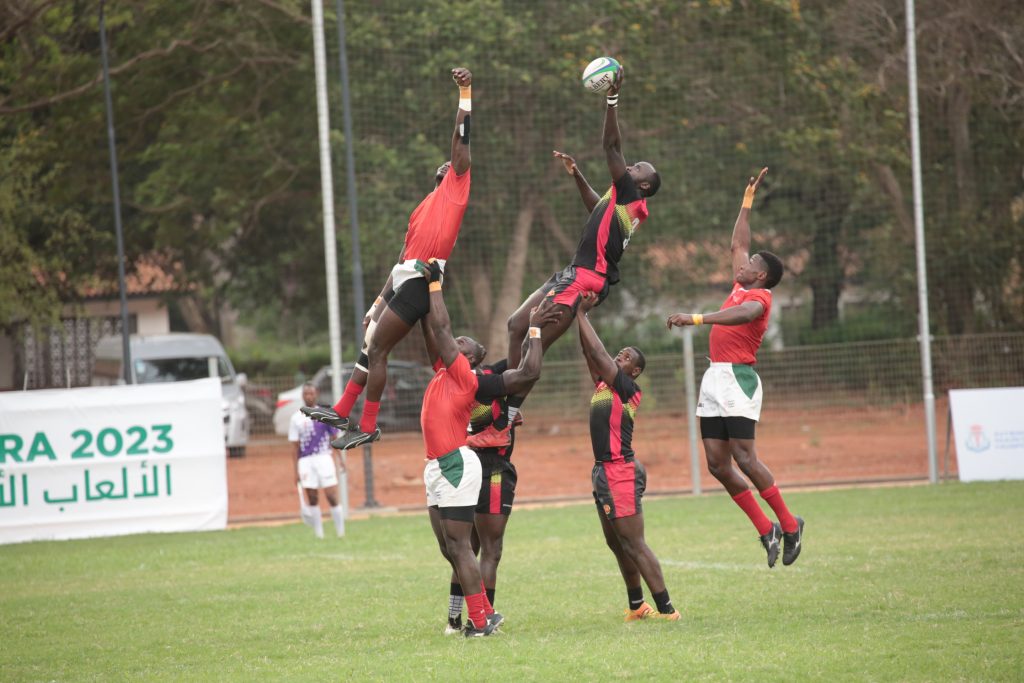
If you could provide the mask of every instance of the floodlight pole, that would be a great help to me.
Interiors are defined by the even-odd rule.
[[[913,203],[919,310],[919,339],[921,358],[923,393],[927,438],[929,477],[931,483],[938,482],[935,426],[936,422],[931,349],[923,207],[923,189],[920,144],[916,48],[915,0],[906,0],[906,23],[909,112],[911,139]]]
[[[339,302],[337,273],[335,219],[333,196],[333,181],[329,135],[329,119],[326,83],[325,44],[323,28],[322,0],[311,0],[313,32],[317,111],[320,159],[324,244],[327,292],[327,301],[332,374],[332,397],[335,401],[341,394],[342,363],[341,346],[341,322],[338,308]]]
[[[122,366],[125,384],[132,384],[132,371],[125,278],[125,259],[118,172],[113,110],[110,84],[108,51],[106,35],[104,10],[105,2],[101,0],[99,7],[99,25],[108,141],[113,197],[118,267],[118,276],[120,303],[120,313],[122,329]]]

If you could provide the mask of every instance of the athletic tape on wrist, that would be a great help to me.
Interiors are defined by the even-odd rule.
[[[618,102],[619,97],[617,93],[616,95],[611,95],[606,97],[606,102],[609,107],[616,107]]]
[[[471,109],[471,86],[460,86],[459,91],[460,89],[459,109],[469,112]]]
[[[532,326],[529,329],[529,338],[534,339],[532,338],[541,339],[541,328]]]
[[[442,284],[438,281],[433,281],[435,282],[430,282],[428,288],[429,292],[440,292],[442,289]]]
[[[753,201],[754,197],[753,192],[749,194],[745,194],[744,198],[742,202],[741,208],[750,209],[752,208]]]
[[[703,324],[703,314],[692,314],[691,317],[694,326],[698,326]]]

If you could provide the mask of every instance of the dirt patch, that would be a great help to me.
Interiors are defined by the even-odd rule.
[[[924,417],[921,405],[880,410],[765,411],[757,433],[759,456],[772,470],[781,486],[924,478],[928,475]],[[529,413],[519,433],[513,460],[519,472],[517,501],[589,497],[591,489],[590,473],[593,462],[587,422],[552,419]],[[293,481],[292,446],[281,437],[252,442],[246,457],[228,460],[229,517],[233,520],[297,514],[297,497]],[[689,491],[692,487],[687,421],[682,413],[646,416],[639,414],[633,446],[648,472],[649,493]],[[423,437],[414,432],[388,434],[372,448],[373,495],[380,506],[394,507],[423,506]],[[347,455],[350,507],[363,507],[367,499],[362,448]],[[707,491],[719,491],[720,485],[709,475],[698,443],[702,487]],[[939,405],[939,470],[942,475],[946,409]],[[955,474],[955,457],[950,456],[949,469]]]

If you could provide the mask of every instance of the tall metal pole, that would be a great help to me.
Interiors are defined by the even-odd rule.
[[[911,135],[913,202],[919,310],[919,338],[921,358],[923,392],[927,437],[929,476],[930,483],[938,483],[935,424],[936,426],[931,349],[923,207],[923,189],[920,144],[916,48],[915,5],[914,0],[906,0],[907,67],[908,71],[909,114]]]
[[[99,23],[105,104],[107,123],[108,142],[113,196],[118,268],[118,278],[120,297],[120,313],[122,329],[122,364],[125,384],[132,384],[132,372],[125,278],[125,259],[118,172],[113,111],[109,73],[109,64],[104,11],[105,2],[101,0],[99,8]]]
[[[334,401],[341,395],[342,385],[341,329],[337,272],[335,222],[333,195],[333,181],[329,135],[329,122],[326,80],[325,45],[321,0],[311,0],[313,29],[318,130],[319,140],[325,261],[326,270],[328,315],[332,373],[332,397]]]
[[[344,6],[343,0],[336,0],[336,6],[343,116],[343,127],[345,143],[347,186],[350,217],[350,232],[352,255],[352,287],[354,310],[355,349],[361,349],[363,341],[362,317],[364,313],[365,300],[363,282],[354,155],[354,138],[352,126],[351,103],[348,72]],[[373,489],[372,444],[364,444],[363,449],[364,483],[366,498],[364,506],[370,508],[378,506]]]
[[[688,416],[688,428],[691,472],[692,490],[695,495],[702,494],[701,480],[700,459],[697,442],[696,392],[694,350],[693,343],[693,328],[688,326],[683,329],[685,388]]]
[[[343,127],[345,143],[347,186],[351,228],[350,232],[352,255],[352,285],[355,323],[354,327],[357,349],[361,348],[363,341],[362,317],[364,312],[364,296],[357,200],[354,154],[354,138],[352,128],[351,101],[348,75],[347,48],[344,18],[344,7],[343,0],[336,0],[340,71],[343,114]]]

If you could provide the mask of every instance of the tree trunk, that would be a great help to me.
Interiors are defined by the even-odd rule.
[[[521,302],[523,282],[526,268],[530,234],[535,214],[535,203],[527,196],[529,191],[525,190],[520,193],[519,203],[520,207],[507,253],[507,258],[498,293],[491,311],[487,344],[493,361],[505,356],[504,352],[508,347],[507,318],[517,309]]]

